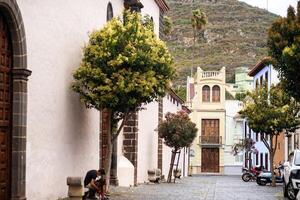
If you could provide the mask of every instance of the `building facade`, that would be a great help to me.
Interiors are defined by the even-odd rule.
[[[124,5],[137,10],[141,8],[135,5],[143,5],[142,13],[151,15],[154,22],[154,31],[158,34],[161,15],[168,8],[164,0],[143,0],[139,1],[107,0],[93,0],[89,1],[77,0],[68,0],[64,1],[54,0],[0,0],[0,41],[1,63],[0,76],[1,126],[0,137],[1,147],[0,170],[1,174],[0,185],[0,199],[5,200],[9,199],[18,200],[56,199],[67,195],[66,176],[84,176],[87,170],[98,168],[100,159],[100,137],[99,112],[92,110],[87,110],[79,100],[79,96],[70,90],[70,86],[73,80],[72,73],[80,64],[82,56],[82,48],[88,40],[88,33],[93,30],[101,28],[111,17],[120,15],[124,9]]]
[[[191,159],[191,169],[193,174],[202,173],[224,173],[224,153],[225,131],[225,84],[226,74],[224,66],[220,71],[204,71],[200,68],[198,68],[195,77],[188,77],[187,82],[187,104],[191,111],[190,117],[193,122],[196,123],[198,129],[198,133],[191,147],[192,156]]]
[[[249,71],[248,67],[239,67],[235,69],[235,83],[227,83],[227,91],[230,93],[234,96],[238,93],[242,93],[253,89],[253,77],[252,77],[248,75]]]
[[[148,182],[148,177],[147,170],[160,169],[163,177],[167,177],[170,165],[172,149],[165,145],[160,137],[159,139],[157,130],[159,122],[163,120],[165,116],[168,112],[175,113],[179,111],[184,110],[183,105],[184,101],[179,98],[174,91],[170,90],[166,96],[159,101],[153,102],[142,106],[142,110],[137,112],[126,124],[118,139],[117,145],[117,157],[116,170],[117,174],[116,179],[116,184],[120,186],[133,186],[141,183]],[[188,176],[188,152],[186,148],[182,148],[180,154],[178,167],[182,172],[182,176]],[[175,159],[177,164],[178,155]]]
[[[226,100],[225,102],[226,118],[226,130],[225,134],[224,155],[224,174],[231,175],[240,175],[242,171],[241,170],[241,169],[243,165],[244,157],[243,152],[239,151],[236,151],[235,146],[235,145],[240,143],[244,138],[243,132],[243,128],[244,120],[240,117],[238,113],[242,108],[242,102],[241,102],[237,100]]]
[[[270,138],[266,135],[261,135],[252,131],[248,126],[245,120],[245,138],[251,138],[255,142],[254,146],[254,150],[247,153],[245,153],[245,166],[250,167],[256,165],[264,166],[266,169],[270,170],[269,152],[265,145],[260,138],[265,137],[269,142]],[[253,77],[254,83],[254,89],[266,86],[270,90],[271,86],[279,83],[278,72],[274,69],[272,65],[267,62],[269,58],[265,58],[259,62],[253,67],[249,73],[250,76]],[[281,161],[285,161],[285,151],[286,147],[285,142],[285,135],[281,133],[278,138],[277,149],[274,158],[274,164],[277,165]]]

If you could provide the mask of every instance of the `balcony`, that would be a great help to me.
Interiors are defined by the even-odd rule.
[[[199,139],[199,145],[202,146],[221,146],[222,144],[222,136],[200,136]]]
[[[216,77],[220,75],[220,72],[218,71],[204,71],[202,74],[202,78],[209,78]]]

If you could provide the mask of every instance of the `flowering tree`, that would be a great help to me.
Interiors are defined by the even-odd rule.
[[[109,184],[109,178],[111,165],[112,149],[112,144],[116,140],[126,121],[132,113],[140,109],[141,104],[152,102],[165,94],[165,90],[169,87],[170,80],[174,77],[174,69],[172,66],[172,59],[164,42],[158,39],[152,30],[153,26],[149,23],[147,19],[142,20],[141,14],[136,13],[132,13],[125,11],[123,21],[115,18],[108,22],[101,30],[97,30],[91,33],[88,44],[84,47],[82,61],[79,67],[73,75],[75,80],[72,87],[74,91],[78,93],[80,98],[87,108],[94,108],[100,111],[106,109],[109,114],[110,123],[108,137],[107,163],[105,163],[105,168],[107,175],[107,187]]]
[[[169,170],[167,182],[171,182],[172,172],[176,154],[181,148],[190,146],[196,136],[197,131],[196,124],[190,121],[190,119],[187,113],[183,111],[180,111],[176,113],[167,113],[165,117],[166,119],[162,122],[159,124],[158,131],[159,137],[163,138],[166,145],[172,148],[172,153],[171,162]]]
[[[300,107],[299,103],[298,103],[284,92],[280,85],[276,86],[272,86],[269,92],[267,87],[258,88],[250,94],[245,100],[245,108],[239,112],[241,116],[247,118],[249,126],[254,132],[269,136],[270,140],[268,141],[267,137],[263,137],[261,138],[267,149],[269,150],[271,167],[271,171],[273,171],[273,161],[277,148],[277,144],[278,136],[284,133],[288,134],[296,130],[300,123],[299,115]],[[274,174],[272,172],[272,178],[273,180],[272,185],[275,186]]]

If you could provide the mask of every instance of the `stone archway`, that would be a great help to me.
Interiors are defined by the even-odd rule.
[[[21,200],[26,200],[26,131],[27,123],[26,125],[27,117],[27,85],[28,77],[32,73],[27,68],[27,59],[26,40],[24,26],[20,10],[17,4],[16,0],[0,0],[0,12],[5,23],[7,25],[9,38],[11,45],[11,63],[9,72],[10,80],[9,87],[11,95],[10,96],[11,110],[9,113],[9,133],[10,145],[8,155],[9,159],[8,163],[9,167],[9,175],[5,179],[8,184],[4,199]]]

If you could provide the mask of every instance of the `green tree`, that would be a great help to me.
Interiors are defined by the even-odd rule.
[[[294,132],[298,127],[300,123],[299,114],[300,109],[300,105],[292,98],[286,94],[280,85],[276,86],[272,86],[270,90],[266,87],[258,88],[247,96],[244,101],[245,102],[245,106],[242,111],[238,112],[242,115],[241,116],[246,118],[248,122],[249,126],[254,132],[259,133],[263,136],[269,136],[269,142],[267,137],[262,137],[262,140],[268,150],[270,155],[271,171],[273,171],[273,161],[275,153],[276,153],[278,136],[284,133],[288,135],[290,132]],[[272,178],[273,180],[272,185],[275,186],[274,174],[272,172]]]
[[[88,44],[84,47],[82,61],[79,67],[73,75],[75,80],[72,86],[73,90],[79,94],[80,98],[87,108],[94,108],[100,111],[106,109],[109,114],[110,123],[109,127],[107,161],[105,168],[107,175],[107,187],[109,184],[109,178],[111,165],[112,149],[112,144],[117,138],[123,127],[126,120],[133,113],[140,109],[142,104],[151,102],[165,95],[165,91],[169,86],[170,81],[174,76],[175,71],[172,65],[172,59],[164,42],[158,39],[152,30],[152,26],[148,18],[143,20],[140,14],[136,13],[132,13],[125,11],[123,21],[115,18],[110,21],[100,30],[93,31],[90,35]]]
[[[171,162],[169,170],[167,182],[171,183],[172,171],[176,154],[178,151],[184,147],[186,147],[190,146],[196,136],[197,131],[196,124],[190,121],[190,119],[187,113],[183,111],[180,111],[176,113],[167,113],[165,117],[166,119],[162,122],[159,124],[158,131],[159,137],[163,138],[166,145],[172,148],[172,153]]]
[[[241,101],[242,101],[246,98],[247,94],[247,92],[239,92],[235,94],[235,99]]]
[[[186,87],[178,85],[174,90],[177,95],[183,100],[187,99],[186,98],[186,94],[187,90],[186,92]]]
[[[191,23],[193,30],[193,58],[192,56],[193,61],[193,65],[191,69],[191,76],[193,75],[194,59],[194,55],[196,39],[197,33],[199,32],[203,35],[204,35],[204,31],[206,24],[207,26],[208,20],[206,14],[199,9],[197,9],[192,11],[191,22]]]
[[[163,31],[164,35],[169,35],[171,33],[173,24],[171,19],[170,17],[165,15],[163,18]]]
[[[283,18],[281,17],[276,20],[269,29],[268,38],[269,55],[272,57],[274,67],[278,70],[280,74],[280,78],[286,91],[298,101],[300,101],[300,72],[299,74],[300,68],[300,2],[298,2],[297,11],[297,16],[293,7],[289,6],[287,13],[287,17]]]

